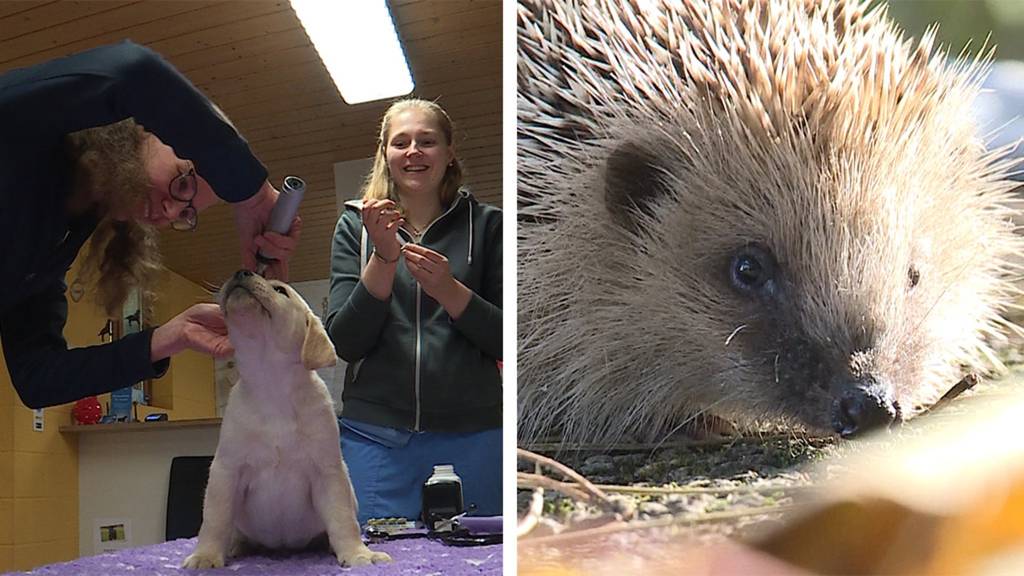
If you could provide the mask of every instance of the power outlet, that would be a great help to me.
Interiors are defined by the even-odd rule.
[[[44,409],[33,409],[33,430],[41,433],[44,429]]]

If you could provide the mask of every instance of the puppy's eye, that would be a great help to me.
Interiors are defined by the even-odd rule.
[[[287,298],[289,297],[288,293],[286,289],[280,286],[274,286],[273,289],[277,292],[283,295]]]
[[[770,251],[756,244],[749,244],[737,251],[733,256],[730,263],[729,278],[734,289],[742,294],[752,296],[769,296],[773,294],[776,288],[776,261]]]

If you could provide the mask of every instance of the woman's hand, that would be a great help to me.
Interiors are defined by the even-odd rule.
[[[263,185],[255,195],[244,201],[233,205],[236,225],[240,241],[242,265],[246,270],[255,270],[257,262],[256,255],[258,248],[255,239],[263,234],[269,220],[270,214],[280,193],[266,180]]]
[[[235,218],[240,240],[242,264],[246,270],[255,270],[257,263],[256,254],[261,251],[265,257],[276,259],[268,265],[264,275],[268,278],[283,280],[288,281],[288,261],[295,249],[301,234],[301,219],[297,217],[293,220],[287,234],[280,234],[266,229],[271,212],[280,194],[268,181],[253,197],[235,205]]]
[[[302,221],[297,215],[293,220],[286,236],[272,231],[267,231],[253,239],[258,250],[265,256],[274,260],[268,264],[263,276],[269,279],[275,279],[287,282],[289,274],[288,262],[294,252],[301,237]]]
[[[472,296],[472,291],[452,276],[447,258],[442,254],[419,245],[407,242],[402,248],[407,267],[411,274],[421,286],[425,292],[441,304],[453,320],[458,319],[468,304]]]
[[[386,200],[369,200],[364,202],[361,212],[362,221],[375,250],[380,257],[389,262],[396,261],[401,254],[401,247],[397,238],[397,229],[404,221],[400,214],[394,201],[385,199]]]
[[[229,357],[235,353],[227,335],[227,327],[220,307],[214,304],[204,303],[193,305],[153,331],[151,342],[151,361],[155,362],[172,356],[184,350],[189,349],[218,358]]]

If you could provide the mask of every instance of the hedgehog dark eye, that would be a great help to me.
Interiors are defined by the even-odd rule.
[[[912,289],[917,286],[920,280],[920,272],[916,267],[912,265],[908,271],[908,278],[909,288]]]
[[[277,292],[283,295],[287,298],[289,298],[287,291],[284,287],[280,286],[274,286],[273,289]]]
[[[749,254],[745,254],[737,257],[734,272],[737,282],[745,287],[754,288],[758,287],[765,281],[764,274],[764,270],[760,262]]]
[[[775,277],[776,263],[774,258],[769,251],[757,245],[747,245],[740,249],[732,258],[730,265],[730,280],[734,288],[742,293],[752,295],[756,294],[769,295],[775,291]]]

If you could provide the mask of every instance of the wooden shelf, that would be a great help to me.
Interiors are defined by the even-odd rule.
[[[221,423],[222,418],[208,418],[187,420],[147,422],[128,422],[90,425],[63,425],[58,428],[61,433],[82,433],[103,432],[144,431],[162,430],[186,428],[219,427]]]

